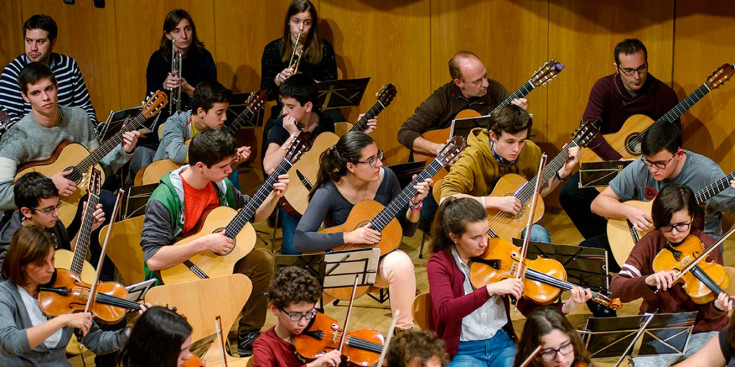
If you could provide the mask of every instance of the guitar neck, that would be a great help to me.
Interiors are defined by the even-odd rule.
[[[497,109],[503,106],[510,104],[513,99],[522,98],[532,91],[535,87],[531,80],[530,80],[522,86],[512,94],[503,101],[491,111],[486,115],[488,116],[492,115]]]
[[[67,178],[78,183],[82,180],[82,172],[86,172],[88,168],[97,164],[110,152],[123,142],[123,133],[130,131],[137,130],[146,120],[145,116],[141,113],[133,119],[129,121],[121,128],[119,132],[112,137],[101,146],[85,158],[78,164],[76,166],[72,173],[67,176]]]
[[[566,162],[569,157],[569,148],[578,146],[576,137],[556,156],[549,162],[547,164],[544,170],[541,184],[542,188],[547,182],[553,178],[556,173]],[[522,205],[525,205],[528,201],[532,199],[536,182],[539,178],[538,173],[534,178],[530,180],[518,190],[514,196],[520,200]]]
[[[99,201],[99,196],[95,194],[89,194],[87,204],[83,217],[76,244],[72,262],[69,270],[78,275],[81,274],[88,250],[90,240],[92,231],[92,226],[95,219],[93,214]]]
[[[287,173],[293,164],[287,157],[277,166],[274,172],[270,175],[268,177],[263,184],[250,199],[246,205],[238,213],[226,227],[226,236],[234,239],[248,222],[252,220],[257,210],[273,190],[273,186],[278,180],[278,176]]]
[[[384,229],[392,219],[396,217],[399,212],[408,204],[412,197],[416,195],[417,191],[413,186],[424,181],[428,178],[433,177],[444,165],[435,159],[402,190],[400,194],[391,201],[371,222],[371,228],[381,232]]]
[[[367,128],[367,124],[368,120],[375,118],[378,114],[384,110],[386,106],[379,100],[365,113],[365,114],[349,131],[363,131]]]
[[[223,132],[224,131],[229,134],[234,136],[242,127],[246,121],[251,121],[255,115],[257,111],[252,111],[250,105],[246,105],[243,111],[233,121],[223,128]]]
[[[730,181],[735,179],[735,172],[733,172],[720,179],[701,189],[695,193],[695,198],[698,204],[703,204],[708,200],[722,191],[730,187]]]
[[[672,123],[681,116],[702,98],[707,94],[710,90],[705,83],[698,88],[669,111],[656,121],[666,121]]]

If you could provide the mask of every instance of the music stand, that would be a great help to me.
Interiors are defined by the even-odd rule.
[[[244,110],[246,105],[245,104],[251,93],[238,93],[233,95],[231,102],[226,112],[227,116],[227,120],[226,125],[234,121]],[[260,108],[254,118],[250,120],[246,120],[242,126],[242,128],[250,128],[260,126],[262,125],[264,114],[264,108]]]
[[[125,109],[116,112],[111,110],[105,122],[99,123],[96,129],[97,135],[101,144],[118,132],[122,126],[124,121],[129,118],[133,118],[139,115],[142,110],[141,106]],[[157,115],[148,120],[156,119],[158,115]],[[144,126],[147,126],[147,120]]]
[[[490,114],[480,116],[472,117],[460,118],[452,120],[450,127],[450,138],[458,135],[467,138],[469,135],[472,129],[477,128],[490,129]],[[530,114],[532,120],[533,114]]]
[[[317,82],[318,92],[318,106],[321,106],[321,110],[324,111],[331,109],[340,109],[346,107],[359,106],[370,79],[370,77],[356,79],[346,79],[326,81]]]
[[[145,214],[145,207],[153,191],[158,187],[159,183],[146,184],[148,185],[131,186],[128,190],[127,195],[122,212],[123,214],[122,219],[126,219]]]
[[[608,318],[589,318],[586,326],[586,330],[583,334],[583,340],[592,358],[619,357],[627,352],[632,356],[636,348],[628,348],[633,341],[640,328],[648,320],[648,315],[629,316]],[[696,319],[697,311],[689,312],[654,314],[653,318],[644,331],[638,349],[637,356],[665,354],[682,354],[687,345]]]
[[[591,162],[583,162],[580,164],[579,177],[579,188],[596,187],[603,187],[608,186],[610,181],[616,177],[623,169],[633,162],[632,160],[615,160],[611,161]]]
[[[609,284],[610,276],[608,272],[608,258],[606,250],[596,248],[577,246],[561,245],[546,243],[529,241],[528,253],[527,257],[533,259],[537,256],[554,259],[560,262],[566,270],[568,281],[581,286],[601,291],[609,289]],[[521,247],[523,241],[515,237],[513,240],[514,245]]]

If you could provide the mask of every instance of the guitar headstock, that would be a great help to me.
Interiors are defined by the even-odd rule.
[[[88,179],[87,191],[89,195],[99,196],[101,192],[102,182],[101,172],[93,166],[91,166],[88,171],[87,175]]]
[[[534,73],[530,80],[536,88],[537,87],[544,85],[557,76],[558,73],[564,69],[564,65],[558,62],[553,59],[548,61],[540,68]]]
[[[725,63],[710,75],[705,83],[710,90],[716,89],[732,77],[735,72],[734,66],[733,64]]]
[[[466,147],[466,142],[464,136],[458,135],[453,137],[445,144],[435,158],[443,165],[447,165],[453,162]]]
[[[300,132],[298,136],[295,137],[288,150],[286,154],[286,158],[293,164],[307,151],[311,148],[312,141],[310,132]]]
[[[259,110],[263,107],[266,101],[266,92],[261,89],[251,93],[245,103],[246,108],[250,110],[250,111],[254,113]]]
[[[382,88],[381,91],[377,93],[377,98],[385,108],[389,105],[395,97],[397,93],[395,86],[389,83]]]
[[[573,136],[573,140],[577,145],[581,147],[585,147],[595,136],[599,130],[598,124],[601,120],[599,119],[594,121],[588,121],[584,123],[578,128],[575,131],[572,135]]]
[[[146,100],[142,108],[141,112],[146,118],[150,118],[154,116],[162,109],[168,104],[168,97],[165,92],[159,90],[153,95]]]

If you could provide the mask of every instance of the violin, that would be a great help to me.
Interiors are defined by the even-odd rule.
[[[183,363],[182,367],[204,367],[206,366],[204,362],[200,358],[193,354],[191,354],[189,358]]]
[[[318,358],[323,354],[335,349],[339,349],[340,340],[344,333],[345,341],[342,351],[343,357],[349,366],[372,366],[377,364],[384,345],[384,338],[378,331],[370,329],[361,329],[345,333],[336,320],[322,313],[317,313],[307,328],[300,334],[294,337],[294,345],[297,353],[305,362],[310,362]]]
[[[667,244],[665,248],[656,255],[652,265],[654,272],[673,270],[679,271],[677,279],[683,281],[682,288],[695,304],[706,304],[716,299],[719,294],[725,292],[724,290],[729,284],[730,280],[724,266],[713,261],[709,262],[703,260],[717,245],[716,243],[707,249],[697,236],[690,234],[682,243],[675,247]],[[690,271],[683,271],[689,267]]]
[[[39,286],[39,307],[45,314],[53,317],[69,313],[85,311],[91,289],[91,285],[82,281],[77,274],[65,269],[57,269],[55,279],[50,287]],[[99,283],[95,301],[89,310],[97,321],[110,325],[115,324],[124,318],[128,310],[140,310],[141,304],[127,300],[128,293],[123,285],[113,282]]]

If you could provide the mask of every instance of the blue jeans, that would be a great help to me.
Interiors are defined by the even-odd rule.
[[[279,219],[281,224],[282,230],[282,235],[281,254],[286,255],[298,255],[302,253],[297,251],[296,252],[294,245],[294,237],[296,228],[300,220],[291,215],[286,211],[278,204],[279,215]]]
[[[477,366],[490,367],[505,367],[513,365],[516,352],[516,345],[504,330],[499,330],[492,338],[484,340],[472,341],[460,341],[457,354],[454,357],[448,367],[473,367]]]
[[[551,240],[550,235],[546,229],[540,225],[534,224],[531,229],[531,235],[529,241],[533,242],[552,243]],[[521,234],[521,238],[525,238],[525,228]]]

